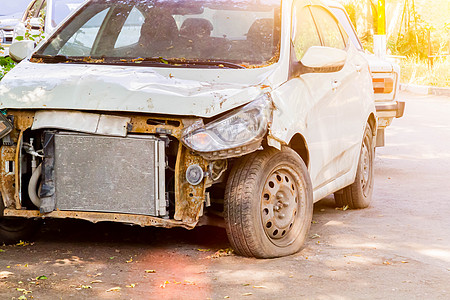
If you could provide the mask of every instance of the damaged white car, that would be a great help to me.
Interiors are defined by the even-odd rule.
[[[212,224],[225,226],[232,246],[241,255],[265,258],[289,255],[302,249],[310,227],[314,202],[334,193],[338,204],[356,208],[368,207],[372,195],[374,150],[377,128],[371,77],[367,62],[354,46],[333,14],[319,1],[293,0],[233,1],[211,0],[187,1],[165,0],[91,0],[80,8],[33,53],[28,42],[22,41],[12,51],[15,58],[25,58],[0,83],[1,133],[2,140],[0,172],[2,200],[0,204],[0,240],[10,243],[29,234],[35,220],[42,218],[77,218],[94,222],[111,221],[147,226],[194,228],[199,225]]]

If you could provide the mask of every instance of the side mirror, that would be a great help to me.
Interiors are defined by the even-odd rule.
[[[346,51],[340,49],[327,47],[313,46],[308,49],[303,57],[300,62],[308,71],[315,72],[321,72],[325,73],[330,72],[336,72],[340,70],[344,67],[347,56]]]
[[[20,62],[21,61],[30,55],[33,51],[35,47],[35,45],[34,41],[28,40],[21,40],[23,41],[18,41],[13,43],[10,47],[9,52],[10,57],[16,62]]]

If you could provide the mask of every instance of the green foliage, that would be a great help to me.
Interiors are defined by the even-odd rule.
[[[434,29],[433,27],[423,20],[420,15],[416,13],[414,18],[408,23],[404,31],[395,36],[388,41],[388,47],[393,54],[401,55],[410,57],[417,56],[422,59],[428,57],[428,32]]]
[[[401,69],[401,82],[414,84],[421,85],[436,86],[441,87],[450,87],[450,72],[448,71],[450,68],[450,57],[444,57],[436,58],[433,62],[432,68],[428,59],[421,59],[417,56],[411,56],[401,60],[399,62]]]
[[[4,76],[4,75],[12,69],[15,65],[14,61],[11,58],[7,57],[0,57],[0,81]],[[0,49],[4,49],[2,48],[0,47]]]
[[[45,39],[44,32],[44,28],[45,16],[41,10],[39,20],[40,26],[38,32],[34,32],[35,34],[32,33],[32,27],[33,27],[31,23],[32,19],[32,17],[27,18],[25,22],[25,31],[24,36],[18,36],[15,38],[17,41],[28,40],[34,41],[37,45],[38,44],[43,40]]]

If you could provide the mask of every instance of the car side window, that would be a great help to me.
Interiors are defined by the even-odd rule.
[[[320,38],[315,24],[308,6],[300,7],[302,8],[297,9],[296,4],[300,2],[298,1],[294,4],[293,17],[292,39],[296,58],[299,62],[301,60],[308,49],[312,46],[321,46]]]
[[[344,38],[339,26],[334,17],[327,11],[321,7],[313,6],[311,10],[320,32],[324,46],[329,47],[341,49],[346,49],[346,43],[344,40]]]

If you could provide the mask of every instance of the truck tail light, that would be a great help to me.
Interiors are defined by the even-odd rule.
[[[372,81],[373,81],[373,85],[374,93],[382,93],[387,94],[392,92],[394,88],[394,79],[392,78],[373,78]]]

